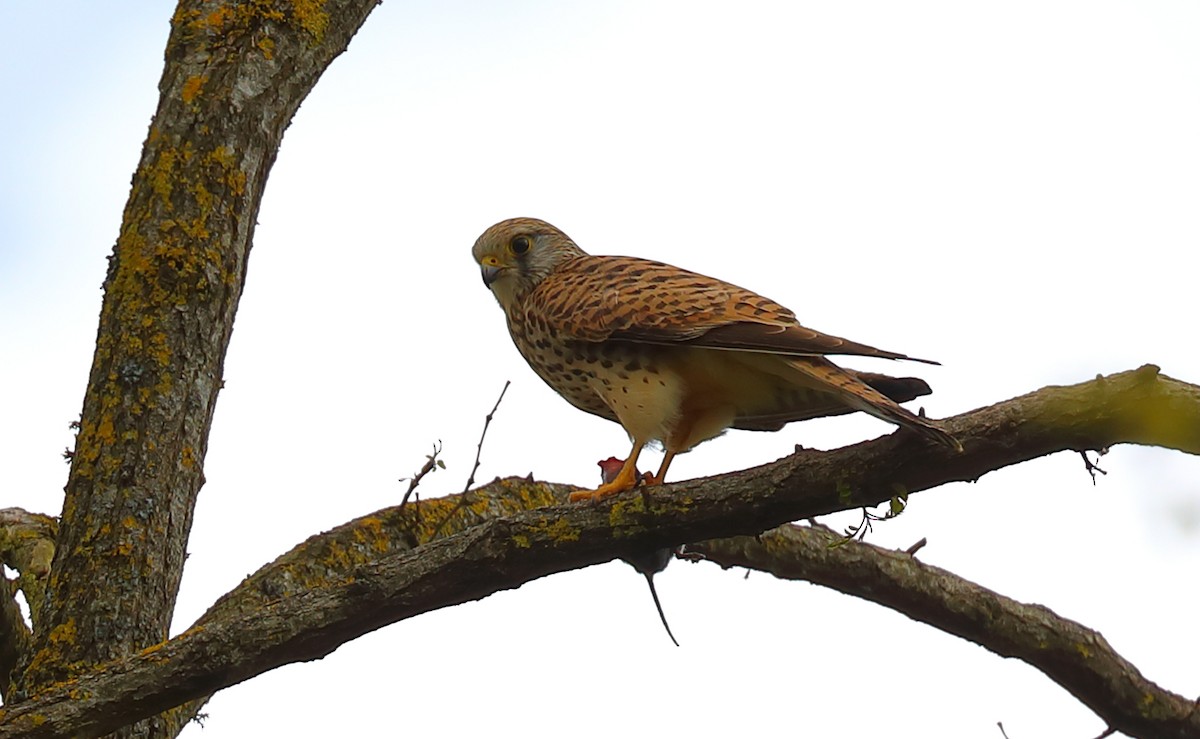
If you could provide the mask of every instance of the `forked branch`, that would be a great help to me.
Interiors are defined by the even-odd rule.
[[[1127,442],[1200,453],[1200,387],[1168,378],[1150,366],[1072,386],[1052,387],[946,420],[945,425],[966,447],[961,455],[904,432],[830,452],[804,451],[759,468],[665,486],[649,495],[636,491],[593,505],[563,505],[569,487],[510,478],[471,491],[471,506],[458,506],[458,495],[385,509],[309,539],[252,576],[216,603],[191,629],[168,642],[52,687],[6,710],[0,721],[0,738],[99,734],[190,701],[190,711],[207,695],[283,664],[319,658],[347,641],[391,622],[516,587],[535,578],[650,549],[765,531],[794,520],[888,501],[900,489],[910,494],[952,481],[976,479],[991,471],[1058,451],[1097,450]],[[1114,708],[1109,723],[1137,736],[1199,736],[1200,721],[1194,706],[1177,696],[1132,708],[1127,696],[1150,685],[1117,656],[1101,678],[1078,674],[1069,648],[1055,651],[1052,678],[1086,686],[1089,706],[1108,701]],[[1022,615],[1046,619],[1044,608],[1013,604],[1013,627],[1000,642],[980,633],[979,641],[998,653],[1026,658],[1032,639],[1047,636],[1022,620]],[[1096,655],[1112,651],[1079,625],[1063,626],[1062,644],[1091,646]],[[935,609],[921,599],[925,581],[949,575],[920,565],[905,607]],[[996,597],[964,586],[957,591],[965,609],[977,598]],[[946,628],[971,630],[970,620]]]

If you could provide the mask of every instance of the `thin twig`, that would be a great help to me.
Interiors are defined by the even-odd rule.
[[[411,495],[414,493],[422,478],[438,467],[445,469],[444,463],[438,457],[442,449],[442,443],[440,439],[433,447],[433,453],[427,456],[426,462],[413,478],[399,478],[401,482],[407,479],[409,480],[409,485],[400,503],[399,507],[401,511],[408,501]]]
[[[906,554],[913,555],[927,544],[927,539],[923,537],[905,550]]]
[[[511,382],[507,380],[492,410],[487,414],[477,449],[475,462],[462,494],[454,507],[437,526],[430,538],[436,538],[447,524],[469,501],[468,493],[474,482],[474,476],[480,464],[480,458],[482,450],[482,445],[491,422]]]
[[[482,446],[489,426],[511,382],[507,379],[501,392],[492,410],[487,414],[479,442],[477,448],[477,454],[471,472],[462,492],[466,494],[475,482],[475,474],[480,465],[480,458],[482,450]]]
[[[1099,467],[1097,463],[1092,462],[1088,457],[1086,451],[1081,451],[1080,453],[1085,464],[1085,468],[1091,476],[1094,485],[1096,485],[1097,473],[1107,476],[1107,472]],[[1097,460],[1107,452],[1107,449],[1102,449],[1097,452]]]

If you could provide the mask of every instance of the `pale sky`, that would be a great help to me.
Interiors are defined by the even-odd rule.
[[[620,427],[574,410],[540,382],[517,353],[469,255],[472,242],[492,222],[519,215],[548,219],[589,251],[655,258],[742,284],[788,305],[812,328],[942,362],[942,367],[847,361],[848,366],[925,377],[935,392],[920,403],[933,418],[952,415],[1038,389],[1156,362],[1171,376],[1200,383],[1195,320],[1200,222],[1200,6],[1193,2],[744,2],[388,2],[384,2],[296,114],[267,187],[210,443],[174,631],[184,630],[220,593],[308,536],[400,500],[407,477],[440,439],[447,467],[421,483],[424,496],[460,491],[470,471],[481,426],[506,379],[513,383],[490,428],[477,480],[512,474],[593,486],[597,460],[629,450]],[[313,664],[287,666],[218,694],[185,737],[458,735],[765,734],[854,737],[1001,737],[1087,737],[1101,733],[1104,723],[1039,672],[877,606],[813,586],[678,561],[659,577],[659,592],[681,648],[664,635],[640,575],[617,561],[388,626]],[[90,365],[105,266],[156,98],[171,7],[164,2],[4,4],[0,72],[0,452],[0,505],[58,513],[71,437]],[[1093,485],[1078,455],[1063,454],[914,496],[905,515],[876,529],[871,542],[902,548],[926,536],[922,560],[1096,628],[1150,679],[1187,697],[1200,694],[1195,573],[1200,570],[1200,459],[1161,450],[1118,447],[1099,462],[1108,473]],[[674,462],[675,481],[771,462],[800,445],[827,449],[890,432],[889,426],[864,416],[795,424],[778,433],[731,432]]]

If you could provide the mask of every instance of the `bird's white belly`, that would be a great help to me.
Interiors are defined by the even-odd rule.
[[[589,380],[590,387],[613,412],[630,435],[643,441],[667,439],[680,416],[684,387],[682,379],[669,369],[659,367],[652,370],[642,369],[624,369],[619,372],[596,372]]]

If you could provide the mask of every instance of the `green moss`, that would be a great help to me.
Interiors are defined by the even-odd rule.
[[[854,497],[853,492],[847,481],[841,480],[836,485],[836,490],[840,504],[847,507],[851,506]]]

